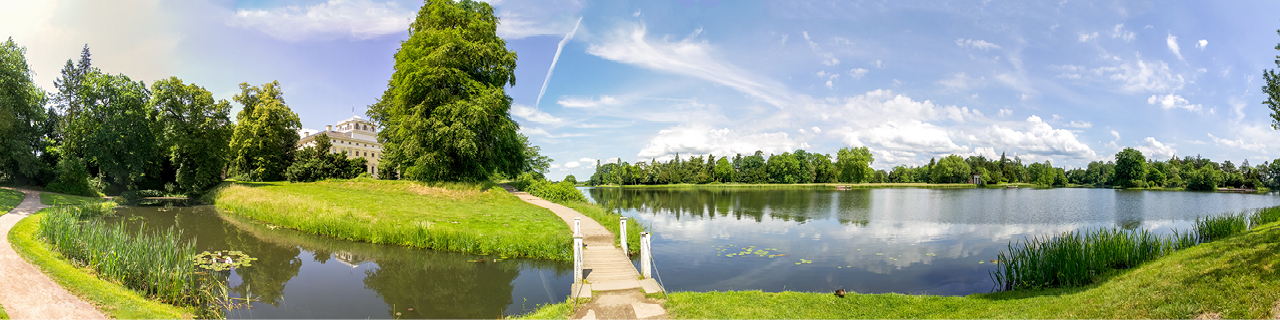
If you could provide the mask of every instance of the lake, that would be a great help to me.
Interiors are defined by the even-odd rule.
[[[197,251],[238,250],[258,259],[251,266],[231,270],[228,279],[232,297],[250,299],[249,307],[227,311],[227,318],[498,318],[504,315],[516,315],[535,310],[539,304],[564,301],[569,293],[572,280],[572,263],[524,259],[508,259],[493,263],[494,256],[482,256],[340,240],[289,230],[238,216],[222,214],[213,206],[188,207],[118,207],[117,215],[107,219],[124,222],[134,228],[157,230],[174,227],[181,231],[184,239],[196,241]]]
[[[1280,205],[1277,194],[1250,194],[1094,189],[869,189],[848,191],[781,189],[704,189],[582,188],[589,199],[643,224],[653,233],[652,247],[657,272],[666,289],[674,291],[756,290],[829,292],[842,288],[862,293],[887,293],[957,295],[991,292],[995,287],[990,275],[997,265],[993,261],[1009,242],[1081,229],[1114,227],[1147,229],[1161,234],[1191,228],[1196,218],[1270,206]]]

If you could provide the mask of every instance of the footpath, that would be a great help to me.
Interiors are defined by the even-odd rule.
[[[8,237],[10,229],[20,220],[48,206],[40,204],[40,192],[35,191],[9,188],[26,194],[24,200],[16,207],[8,213],[0,216],[0,304],[11,319],[107,319],[96,308],[70,293],[54,282],[38,269],[28,263],[13,249]]]
[[[572,228],[574,219],[579,217],[585,246],[583,253],[584,258],[583,265],[586,283],[580,286],[576,283],[571,289],[571,295],[577,298],[591,298],[590,302],[579,307],[572,319],[667,319],[667,313],[659,302],[645,297],[645,292],[654,293],[664,290],[652,279],[639,280],[640,276],[630,259],[621,249],[614,246],[615,235],[594,220],[572,209],[520,191],[502,183],[501,187],[526,202],[549,209],[563,220]]]

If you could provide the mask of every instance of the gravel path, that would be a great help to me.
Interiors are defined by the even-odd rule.
[[[8,213],[0,217],[0,303],[11,318],[16,319],[107,319],[96,308],[73,295],[51,280],[43,273],[20,257],[12,247],[9,241],[8,234],[11,228],[20,220],[46,207],[40,203],[39,192],[19,189],[10,189],[23,192],[25,196],[24,201]]]

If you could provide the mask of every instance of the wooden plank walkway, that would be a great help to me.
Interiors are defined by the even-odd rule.
[[[583,259],[584,276],[587,284],[580,286],[576,284],[572,287],[572,294],[579,298],[593,298],[593,304],[599,301],[599,317],[606,318],[665,319],[666,313],[659,304],[644,302],[643,293],[655,293],[664,291],[654,279],[640,279],[640,275],[628,256],[614,245],[615,235],[593,219],[565,206],[551,202],[518,190],[504,183],[502,187],[522,200],[548,209],[564,220],[572,230],[574,218],[580,218],[584,244]],[[587,311],[578,313],[586,315],[574,318],[595,319],[598,313],[590,305],[586,305]],[[599,297],[593,297],[593,291],[603,292]]]

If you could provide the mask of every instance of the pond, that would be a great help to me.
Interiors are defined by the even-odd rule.
[[[406,247],[346,241],[288,230],[250,219],[221,213],[212,206],[189,207],[120,207],[111,219],[124,222],[134,228],[157,230],[173,227],[181,231],[183,239],[195,239],[198,251],[238,250],[258,259],[251,266],[232,270],[228,279],[231,296],[250,300],[249,307],[230,310],[225,314],[229,319],[253,318],[499,318],[505,315],[516,315],[535,310],[539,304],[562,302],[568,296],[572,279],[572,263],[522,259],[507,259],[494,262],[494,257],[416,249]]]
[[[652,245],[657,275],[669,291],[749,290],[831,292],[840,288],[862,293],[887,293],[955,295],[990,292],[995,288],[991,275],[998,255],[1012,241],[1087,228],[1119,227],[1148,229],[1161,234],[1191,228],[1196,218],[1280,204],[1276,194],[1248,194],[1090,189],[871,189],[844,191],[822,190],[583,188],[589,199],[645,225],[654,234]]]

